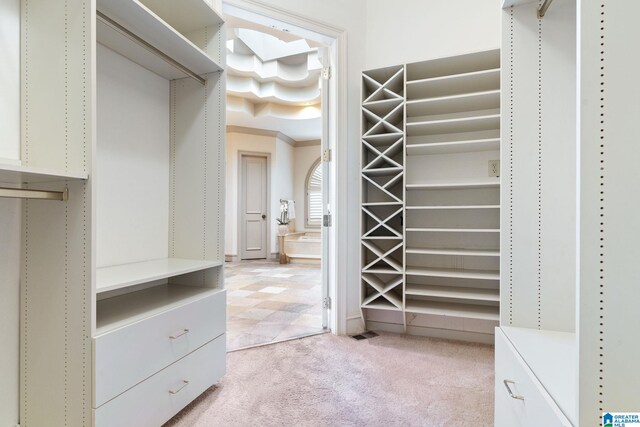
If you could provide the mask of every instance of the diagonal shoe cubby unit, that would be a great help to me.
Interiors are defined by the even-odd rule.
[[[489,162],[500,159],[500,51],[493,50],[363,72],[361,160],[362,201],[361,210],[361,257],[362,314],[368,327],[468,340],[490,342],[499,316],[500,224],[500,178],[489,174]]]
[[[404,68],[400,66],[363,73],[362,114],[361,179],[362,188],[361,197],[361,309],[375,309],[402,312],[404,308],[404,237],[403,233],[404,211],[404,104]]]

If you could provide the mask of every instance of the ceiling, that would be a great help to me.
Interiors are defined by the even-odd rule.
[[[227,19],[227,125],[247,127],[281,132],[296,141],[318,140],[321,136],[320,77],[322,66],[318,51],[318,44],[277,29],[259,25],[230,15]]]

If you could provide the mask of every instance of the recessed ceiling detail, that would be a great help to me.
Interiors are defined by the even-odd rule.
[[[289,33],[278,38],[272,27],[261,32],[253,25],[244,28],[243,22],[237,19],[232,22],[237,26],[228,30],[227,53],[227,121],[229,125],[258,128],[281,132],[298,141],[317,139],[321,137],[320,80],[322,66],[317,48],[312,46],[304,39],[293,39]]]
[[[270,101],[302,106],[317,104],[320,99],[320,91],[317,84],[305,87],[289,87],[281,83],[275,82],[260,82],[250,77],[242,77],[229,75],[227,81],[227,92],[231,94],[253,100],[255,102],[261,102]]]

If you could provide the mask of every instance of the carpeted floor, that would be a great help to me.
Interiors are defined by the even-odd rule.
[[[171,426],[370,426],[434,426],[477,427],[493,425],[493,347],[489,346],[390,334],[359,341],[352,338],[325,334],[228,354],[228,373],[219,385],[207,391],[166,425]]]

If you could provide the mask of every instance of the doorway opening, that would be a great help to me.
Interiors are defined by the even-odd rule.
[[[330,212],[330,158],[324,155],[330,144],[327,108],[330,89],[330,53],[326,37],[254,13],[225,2],[227,69],[227,166],[226,259],[225,273],[227,293],[228,350],[236,350],[330,331],[329,323],[330,233],[323,220]]]

